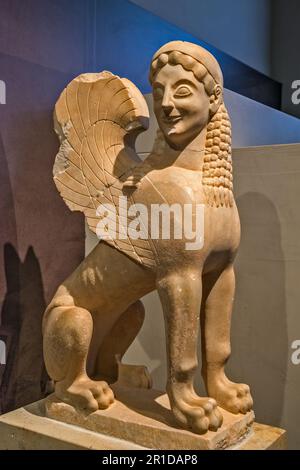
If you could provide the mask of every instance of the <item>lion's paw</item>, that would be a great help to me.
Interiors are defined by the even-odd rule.
[[[85,376],[73,382],[70,386],[66,387],[63,382],[57,382],[55,390],[55,395],[65,402],[88,413],[96,411],[99,409],[107,409],[114,400],[114,394],[106,382],[102,381],[94,381]]]
[[[197,434],[205,434],[208,430],[215,431],[222,425],[223,417],[219,409],[218,409],[216,401],[212,398],[202,398],[193,393],[184,393],[180,392],[176,393],[169,392],[169,395],[172,409],[175,419],[180,426]]]
[[[208,389],[211,396],[215,398],[219,406],[232,413],[236,414],[241,413],[245,414],[253,408],[253,400],[250,393],[250,389],[248,385],[240,383],[235,383],[229,380],[225,376],[215,380],[209,385]]]

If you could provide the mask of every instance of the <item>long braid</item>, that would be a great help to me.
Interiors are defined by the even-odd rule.
[[[218,110],[212,118],[207,127],[207,134],[206,139],[202,181],[208,205],[219,207],[224,206],[229,207],[233,205],[233,195],[232,191],[233,187],[231,145],[231,125],[228,113],[224,104],[221,104]]]

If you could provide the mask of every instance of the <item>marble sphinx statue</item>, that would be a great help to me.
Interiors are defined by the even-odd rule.
[[[100,220],[114,218],[113,231],[106,228],[96,247],[58,288],[45,313],[43,323],[44,355],[48,373],[55,384],[55,397],[85,413],[108,408],[115,400],[111,386],[124,376],[127,386],[151,388],[151,379],[145,368],[121,364],[122,357],[140,330],[144,317],[143,296],[157,289],[163,308],[166,334],[167,368],[166,390],[177,425],[200,435],[222,426],[222,408],[234,414],[249,412],[253,405],[248,385],[231,382],[223,370],[230,355],[230,324],[235,287],[234,260],[240,241],[239,217],[233,194],[231,146],[231,124],[223,99],[223,78],[219,64],[208,51],[197,45],[176,40],[163,46],[155,54],[151,62],[150,79],[153,90],[154,109],[159,128],[152,152],[143,162],[135,153],[135,141],[138,134],[148,128],[149,114],[147,105],[142,95],[132,82],[108,72],[82,74],[73,80],[62,93],[55,107],[55,129],[61,143],[54,167],[54,181],[64,201],[72,211],[82,211],[91,230],[97,234]],[[126,200],[130,204],[148,209],[153,205],[190,207],[189,216],[196,217],[196,206],[204,208],[202,242],[187,250],[188,236],[174,236],[183,223],[176,211],[169,211],[174,228],[169,238],[151,235],[149,218],[140,218],[144,236],[138,238],[133,230],[128,230],[131,214],[123,211],[118,202]],[[193,388],[194,376],[198,373],[197,348],[200,325],[202,342],[202,373],[208,397],[199,397]],[[105,207],[105,216],[98,207]]]

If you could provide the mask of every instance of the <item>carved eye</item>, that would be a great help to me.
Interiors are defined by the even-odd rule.
[[[192,94],[192,93],[189,87],[185,85],[182,85],[177,88],[174,96],[177,97],[181,98],[182,97],[186,97]]]
[[[163,95],[163,91],[162,88],[157,87],[153,89],[153,97],[155,100],[159,100],[162,99]]]

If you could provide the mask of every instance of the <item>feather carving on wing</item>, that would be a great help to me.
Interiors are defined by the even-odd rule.
[[[117,226],[118,232],[122,230],[122,217],[118,211],[118,202],[123,193],[123,183],[141,161],[135,152],[134,145],[137,134],[148,128],[149,114],[147,105],[142,95],[131,81],[106,72],[82,74],[70,82],[61,95],[55,107],[55,128],[60,140],[60,148],[56,158],[53,170],[55,183],[61,195],[68,206],[72,211],[80,211],[84,213],[89,227],[95,233],[100,218],[96,209],[101,205],[112,205],[116,208]],[[128,237],[123,239],[108,236],[105,241],[132,258],[136,261],[147,266],[155,266],[155,259],[151,240],[133,240]]]

